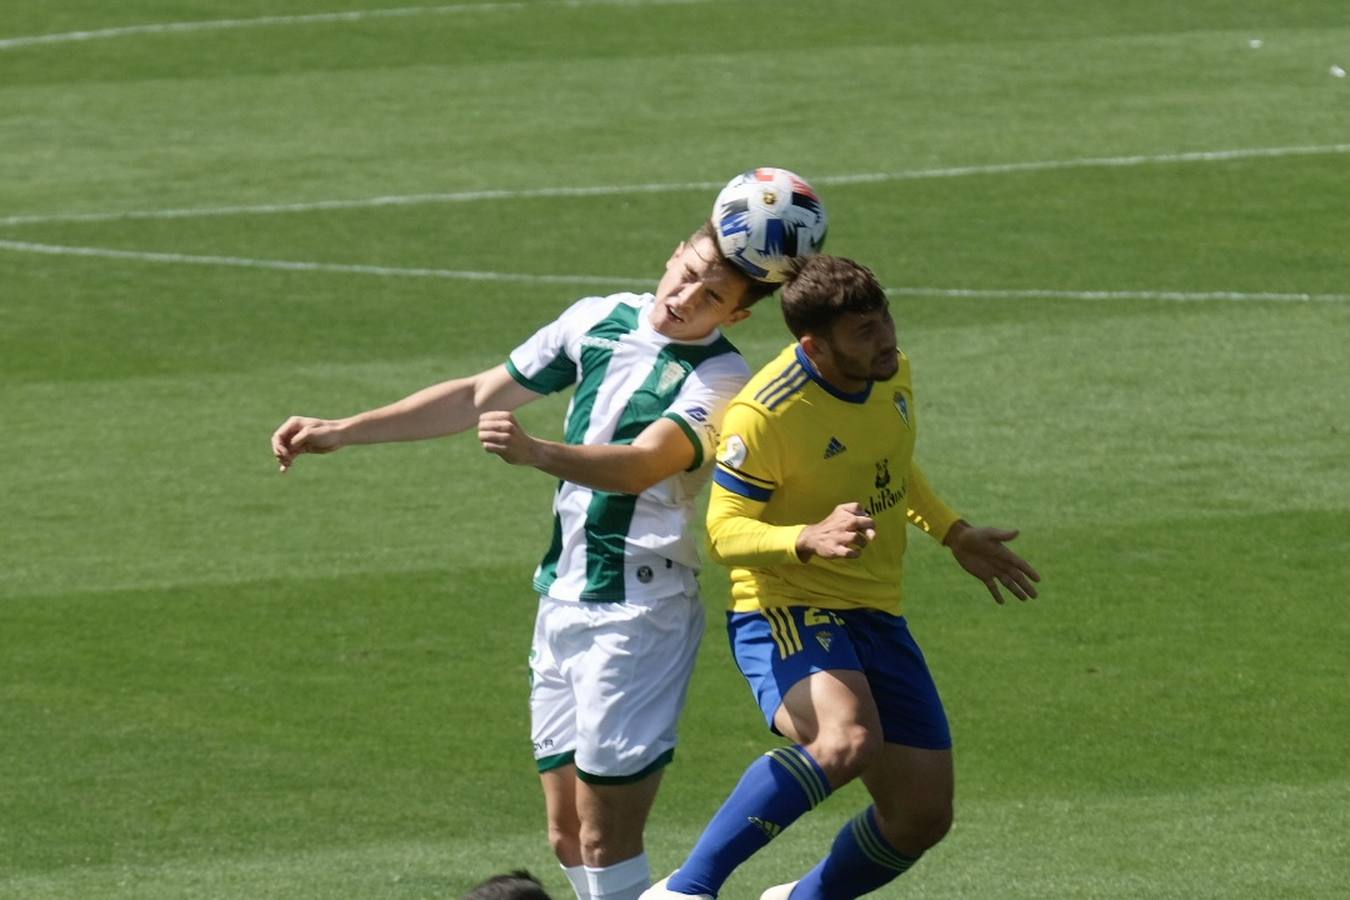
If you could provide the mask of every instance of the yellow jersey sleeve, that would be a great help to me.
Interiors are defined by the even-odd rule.
[[[778,442],[758,409],[742,403],[733,403],[724,417],[707,517],[710,554],[714,560],[729,566],[767,566],[799,562],[796,550],[797,539],[805,524],[774,525],[763,521],[763,511],[782,479],[783,459]]]
[[[758,518],[765,506],[764,502],[754,501],[715,485],[710,499],[707,522],[711,558],[726,566],[753,566],[757,567],[799,562],[795,546],[804,525],[772,526]]]
[[[910,464],[910,474],[906,513],[908,521],[942,543],[953,524],[960,519],[959,514],[939,498],[917,462],[912,460]]]

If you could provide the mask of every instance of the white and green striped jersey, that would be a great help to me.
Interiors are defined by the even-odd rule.
[[[580,300],[511,353],[506,366],[517,382],[539,393],[551,393],[576,385],[565,419],[565,442],[572,444],[627,444],[658,418],[669,418],[681,427],[695,448],[694,465],[637,495],[603,492],[563,480],[555,493],[553,540],[534,576],[536,591],[559,600],[610,601],[654,599],[692,590],[699,563],[697,543],[691,526],[696,496],[709,477],[718,440],[718,425],[727,404],[750,377],[748,366],[735,347],[718,332],[696,342],[673,341],[654,330],[648,319],[655,296],[624,293]]]

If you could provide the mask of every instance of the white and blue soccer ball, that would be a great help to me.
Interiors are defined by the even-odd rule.
[[[793,260],[818,253],[824,245],[828,223],[826,211],[815,191],[803,178],[783,168],[761,167],[744,172],[732,179],[717,196],[712,215],[720,248],[724,256],[753,280],[778,284],[786,280]]]

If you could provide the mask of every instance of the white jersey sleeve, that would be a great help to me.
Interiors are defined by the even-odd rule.
[[[554,320],[537,331],[532,336],[511,352],[506,363],[509,372],[518,383],[540,394],[550,394],[566,389],[575,383],[579,375],[580,339],[595,323],[606,316],[615,304],[616,296],[583,298],[572,305]]]
[[[695,449],[695,460],[688,470],[693,472],[712,460],[720,439],[720,423],[727,406],[748,380],[751,373],[743,357],[732,351],[705,360],[689,374],[679,392],[663,415],[682,427]]]

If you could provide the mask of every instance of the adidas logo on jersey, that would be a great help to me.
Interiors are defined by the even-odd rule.
[[[837,438],[832,436],[828,444],[824,454],[824,459],[829,459],[843,452],[847,449],[843,443]]]

